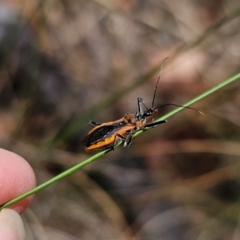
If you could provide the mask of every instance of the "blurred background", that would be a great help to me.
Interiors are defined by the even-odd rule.
[[[63,0],[53,1],[1,0],[0,6],[0,146],[26,158],[33,168],[40,184],[85,159],[93,153],[85,153],[81,141],[91,128],[88,124],[89,120],[104,122],[118,119],[128,112],[135,113],[137,109],[137,97],[142,97],[147,105],[151,105],[153,90],[164,58],[170,58],[164,66],[155,101],[156,106],[166,103],[182,104],[240,71],[240,5],[238,0],[201,1],[127,0]],[[146,132],[135,139],[129,149],[119,148],[86,167],[35,195],[34,201],[24,215],[28,239],[58,239],[71,240],[80,239],[159,240],[211,240],[240,239],[240,168],[239,164],[240,118],[240,85],[238,81],[192,106],[204,112],[205,116],[187,109],[169,119],[168,123]],[[173,107],[161,108],[159,116],[171,111]]]

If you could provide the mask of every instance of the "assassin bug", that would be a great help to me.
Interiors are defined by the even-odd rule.
[[[82,142],[85,146],[86,151],[105,149],[115,150],[113,149],[121,140],[124,147],[129,147],[132,141],[133,135],[137,132],[146,128],[152,128],[167,122],[166,120],[161,120],[153,122],[155,117],[158,112],[158,109],[167,106],[174,106],[186,108],[191,109],[197,111],[202,114],[201,112],[193,108],[170,103],[166,104],[156,107],[154,107],[154,103],[157,89],[160,76],[159,76],[155,85],[151,108],[149,108],[146,106],[142,98],[137,98],[138,110],[135,114],[128,113],[122,118],[118,120],[105,123],[101,123],[90,121],[90,124],[93,128],[87,135]],[[166,58],[161,65],[161,71],[163,64]]]
[[[152,128],[167,122],[166,120],[161,120],[154,122],[154,118],[158,112],[158,108],[161,108],[169,105],[182,107],[191,109],[196,111],[201,112],[193,108],[169,103],[170,104],[165,104],[158,107],[154,107],[154,101],[156,93],[159,77],[154,90],[154,94],[151,108],[147,108],[142,98],[138,98],[138,111],[134,114],[128,113],[122,118],[118,120],[105,123],[101,123],[90,121],[90,124],[93,128],[87,135],[83,140],[82,143],[84,143],[86,151],[105,149],[109,148],[110,150],[114,150],[114,147],[122,140],[124,147],[129,147],[132,141],[133,134],[140,130],[142,130],[145,128]],[[145,112],[143,109],[144,106]]]

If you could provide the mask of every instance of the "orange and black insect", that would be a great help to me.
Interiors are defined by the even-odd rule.
[[[105,149],[109,148],[110,150],[114,150],[114,148],[121,140],[124,147],[129,147],[132,141],[133,135],[137,132],[146,128],[152,128],[167,122],[166,120],[161,120],[154,122],[154,119],[158,112],[158,109],[169,105],[191,109],[196,111],[201,112],[193,108],[170,103],[162,105],[158,107],[154,107],[154,103],[157,89],[160,76],[156,83],[154,90],[153,98],[151,107],[149,108],[146,106],[142,98],[137,98],[138,104],[138,111],[134,114],[128,113],[122,118],[118,120],[105,123],[98,123],[90,120],[90,125],[94,127],[87,135],[82,142],[85,146],[86,151]]]
[[[118,120],[105,123],[100,123],[93,121],[88,122],[93,128],[85,137],[82,142],[85,146],[85,151],[97,150],[109,148],[113,150],[115,145],[122,141],[124,147],[129,147],[132,141],[132,137],[134,133],[145,127],[154,127],[158,125],[166,122],[165,120],[152,123],[153,120],[158,111],[153,106],[157,88],[159,77],[154,90],[154,94],[152,103],[152,107],[148,109],[141,98],[138,98],[138,111],[134,114],[128,113],[122,118]],[[146,109],[144,112],[143,105]]]

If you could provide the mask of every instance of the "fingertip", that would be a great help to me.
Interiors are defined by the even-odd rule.
[[[33,170],[27,161],[18,155],[9,151],[0,148],[0,183],[1,187],[0,204],[2,204],[22,194],[35,187],[36,183],[36,179]],[[28,206],[31,202],[32,196],[31,196],[9,207],[20,213],[24,211]]]

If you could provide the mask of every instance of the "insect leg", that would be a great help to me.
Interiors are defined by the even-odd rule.
[[[89,123],[90,125],[94,127],[102,124],[91,120]]]
[[[134,133],[130,133],[130,135],[126,138],[124,142],[123,147],[129,147],[131,145],[132,141],[132,134]]]
[[[150,127],[151,128],[156,126],[167,122],[167,120],[161,120],[156,122],[150,123],[145,125],[145,127]]]
[[[117,137],[118,137],[123,140],[127,139],[123,136],[119,134],[116,134],[114,138],[114,139],[113,143],[109,146],[109,151],[114,151],[114,148],[117,143]]]
[[[129,147],[131,145],[133,137],[132,137],[135,132],[137,132],[137,129],[135,128],[133,129],[127,133],[128,135],[129,136],[125,137],[125,141],[124,142],[123,147]]]
[[[142,117],[144,113],[142,105],[143,106],[145,106],[143,102],[143,99],[138,97],[137,99],[138,103],[138,114],[137,112],[138,116],[136,117],[141,118]]]
[[[123,142],[124,140],[123,147],[129,147],[131,145],[132,141],[132,136],[135,131],[130,131],[127,137],[125,137],[119,134],[116,134],[112,145],[110,148],[110,152],[112,149],[114,152],[114,146],[117,144],[116,139],[118,136]]]

